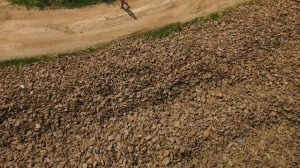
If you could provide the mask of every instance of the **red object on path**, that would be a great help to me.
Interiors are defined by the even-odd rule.
[[[126,2],[124,1],[126,0],[120,0],[121,2],[121,9],[124,9],[124,4],[127,5],[128,8],[130,8],[129,4]]]

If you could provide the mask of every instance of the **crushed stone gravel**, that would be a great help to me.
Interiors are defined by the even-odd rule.
[[[288,0],[263,0],[255,5],[245,5],[234,10],[233,14],[218,21],[205,24],[191,25],[162,39],[126,39],[113,42],[111,46],[101,51],[80,56],[71,55],[59,60],[38,63],[15,68],[10,67],[0,69],[0,167],[81,167],[85,168],[96,167],[298,167],[300,162],[300,6],[299,2]]]

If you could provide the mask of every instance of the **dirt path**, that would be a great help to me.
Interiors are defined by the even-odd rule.
[[[62,53],[86,48],[124,36],[135,32],[147,30],[163,26],[170,23],[189,20],[193,18],[205,15],[234,5],[247,0],[191,0],[188,2],[180,0],[127,0],[132,7],[132,11],[126,12],[119,8],[119,2],[112,4],[104,4],[78,9],[49,10],[45,11],[32,10],[28,11],[23,8],[17,7],[12,7],[4,0],[0,0],[0,60],[15,58],[19,57]]]

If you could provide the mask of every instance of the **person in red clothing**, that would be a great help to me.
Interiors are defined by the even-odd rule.
[[[121,2],[121,9],[124,9],[124,4],[128,7],[126,8],[130,8],[129,4],[126,2],[124,1],[126,0],[120,0]]]

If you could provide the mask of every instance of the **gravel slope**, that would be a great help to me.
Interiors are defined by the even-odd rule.
[[[184,167],[298,167],[300,163],[300,134],[299,129],[300,113],[300,3],[288,0],[265,0],[257,5],[248,5],[240,7],[229,17],[218,22],[191,26],[162,39],[130,39],[114,42],[108,49],[82,56],[69,56],[61,60],[24,66],[19,68],[5,68],[0,70],[0,167],[20,166],[39,167]]]

